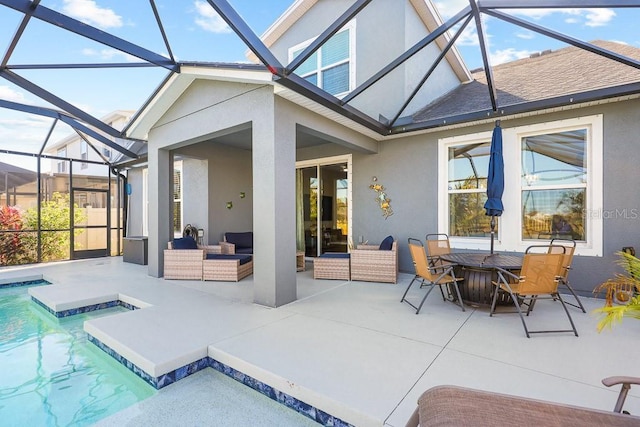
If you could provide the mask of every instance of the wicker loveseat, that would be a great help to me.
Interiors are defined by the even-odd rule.
[[[352,281],[361,281],[380,282],[397,283],[398,269],[398,262],[397,243],[390,235],[379,245],[358,245],[356,249],[350,250],[350,276]]]

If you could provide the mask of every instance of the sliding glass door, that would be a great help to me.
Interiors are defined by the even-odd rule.
[[[315,257],[327,252],[347,252],[350,233],[350,221],[351,213],[350,202],[351,198],[350,181],[350,158],[342,157],[341,158],[323,159],[313,162],[301,162],[297,167],[297,244],[298,250],[304,251],[306,257]]]

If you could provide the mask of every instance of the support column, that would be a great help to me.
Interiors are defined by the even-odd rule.
[[[254,302],[268,307],[278,307],[296,300],[297,296],[296,271],[296,227],[295,204],[295,124],[285,119],[279,119],[274,104],[274,110],[268,114],[269,108],[265,108],[265,114],[252,124],[253,200],[254,264]],[[270,101],[276,103],[275,98]]]
[[[172,223],[173,211],[173,156],[169,150],[155,148],[150,146],[148,153],[148,204],[149,220],[148,253],[148,271],[150,276],[162,278],[164,269],[163,255],[168,243],[173,237],[173,228]]]

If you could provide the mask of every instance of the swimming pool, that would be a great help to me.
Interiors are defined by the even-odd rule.
[[[124,307],[116,307],[58,319],[30,299],[26,287],[0,288],[0,364],[2,371],[0,375],[0,424],[10,426],[82,426],[91,424],[157,393],[155,389],[88,341],[82,326],[85,320],[127,311]]]

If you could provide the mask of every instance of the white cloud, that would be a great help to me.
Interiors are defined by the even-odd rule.
[[[584,21],[584,25],[591,27],[604,26],[609,24],[616,14],[613,10],[604,8],[580,9],[572,8],[574,9],[514,9],[512,13],[515,15],[525,16],[536,20],[540,20],[554,13],[560,13],[568,16],[565,20],[566,23],[573,24],[577,24]]]
[[[51,127],[53,120],[50,118],[33,115],[27,115],[23,117],[10,117],[0,118],[0,138],[3,142],[3,148],[23,152],[37,152],[42,146]],[[64,134],[55,131],[51,137],[53,141],[60,138]],[[17,158],[14,155],[11,162],[13,164]]]
[[[513,48],[506,48],[508,49],[498,50],[494,53],[490,53],[490,62],[492,66],[497,65],[515,60],[529,57],[530,55],[534,53],[533,51],[523,50],[517,50]]]
[[[460,35],[456,41],[456,45],[463,46],[479,46],[479,40],[477,34],[477,30],[476,26],[471,22],[465,29],[461,35]]]
[[[103,29],[110,28],[117,28],[123,25],[121,16],[117,15],[113,10],[99,7],[94,0],[64,0],[64,4],[63,11],[68,15],[81,21],[98,27]]]
[[[208,3],[204,1],[196,0],[194,4],[198,16],[195,19],[195,23],[204,30],[213,33],[230,33],[231,29],[226,23]]]
[[[437,9],[443,19],[446,20],[453,16],[462,10],[469,5],[469,0],[447,0],[443,1],[435,2],[436,9]]]
[[[13,102],[24,103],[24,94],[21,93],[14,90],[8,86],[0,86],[0,99]]]
[[[610,40],[611,42],[618,43],[624,45],[631,45],[628,42],[619,40]]]
[[[614,11],[610,9],[587,9],[586,12],[586,18],[587,20],[586,25],[590,27],[606,26],[616,15]]]
[[[534,33],[530,31],[525,31],[527,32],[520,32],[516,33],[516,37],[522,39],[526,40],[530,40],[534,38],[535,36],[535,34]]]
[[[90,57],[96,57],[102,60],[111,60],[117,57],[120,57],[124,60],[128,62],[136,62],[141,61],[139,58],[118,50],[109,48],[106,48],[98,50],[89,48],[82,49],[82,55]]]

